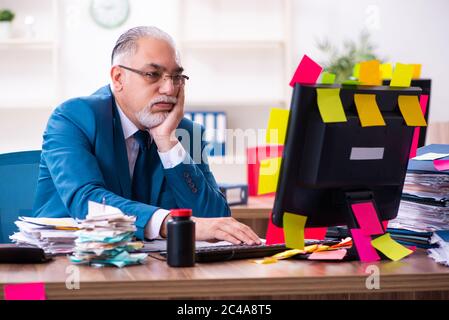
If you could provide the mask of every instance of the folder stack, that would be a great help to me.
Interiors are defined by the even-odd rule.
[[[418,149],[417,153],[420,158],[414,158],[409,161],[408,169],[404,184],[402,199],[397,218],[389,222],[389,226],[392,230],[392,237],[398,241],[406,244],[413,245],[424,248],[433,248],[437,246],[435,241],[431,240],[435,232],[449,229],[449,171],[438,171],[434,165],[433,160],[418,160],[423,159],[428,155],[439,153],[445,153],[449,154],[449,145],[429,145]]]
[[[27,245],[39,247],[49,254],[54,255],[72,253],[74,249],[77,236],[75,233],[78,228],[78,226],[75,220],[71,218],[44,218],[20,217],[15,223],[18,228],[20,230],[9,237],[13,242],[19,245]]]
[[[226,153],[225,147],[226,133],[226,123],[227,121],[225,112],[185,112],[185,118],[189,119],[203,126],[205,130],[203,140],[207,142],[207,146],[206,149],[209,156],[224,156]]]
[[[85,219],[80,224],[80,230],[76,232],[78,237],[75,241],[76,245],[73,255],[70,258],[71,262],[77,264],[87,264],[93,266],[100,267],[110,265],[121,267],[129,265],[144,263],[147,257],[146,253],[129,253],[140,248],[143,244],[131,242],[136,229],[135,224],[136,217],[123,214],[119,209],[89,201],[89,212]]]

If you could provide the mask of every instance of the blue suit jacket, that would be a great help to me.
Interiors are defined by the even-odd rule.
[[[179,138],[187,153],[188,160],[171,169],[164,169],[159,158],[152,180],[150,205],[130,200],[131,196],[131,184],[126,147],[120,119],[115,102],[109,86],[105,86],[90,96],[68,100],[56,108],[49,120],[44,134],[36,196],[33,211],[36,217],[70,217],[82,219],[87,215],[87,200],[101,202],[104,197],[107,204],[121,209],[124,213],[136,216],[137,237],[143,239],[145,226],[155,211],[160,208],[168,209],[177,208],[192,208],[193,215],[201,217],[215,217],[230,216],[230,211],[225,199],[219,190],[207,163],[201,161],[201,155],[205,145],[201,138],[203,131],[202,127],[185,118],[179,123],[178,130],[183,129]]]

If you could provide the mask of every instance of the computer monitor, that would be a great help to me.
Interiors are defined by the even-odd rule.
[[[421,95],[421,89],[414,87],[400,89],[383,86],[302,85],[296,84],[294,88],[286,138],[273,210],[272,222],[282,228],[284,212],[307,216],[306,227],[323,227],[345,225],[355,229],[357,225],[349,207],[351,203],[373,200],[380,220],[389,220],[396,217],[400,202],[413,135],[414,127],[407,126],[398,107],[398,95]],[[348,122],[332,123],[324,123],[319,112],[317,101],[317,88],[341,87],[340,96]],[[355,93],[364,94],[375,94],[377,103],[385,121],[386,126],[362,127],[355,106],[354,97]]]
[[[427,123],[430,110],[431,87],[431,79],[413,79],[411,82],[411,87],[418,87],[422,89],[422,94],[428,96],[427,104],[425,110],[424,116]],[[419,132],[418,144],[417,145],[418,148],[424,146],[425,146],[426,137],[427,131],[427,127],[422,127]],[[385,86],[389,86],[390,82],[390,80],[383,80],[383,85]]]

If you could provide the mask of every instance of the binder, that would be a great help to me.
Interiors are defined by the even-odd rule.
[[[224,156],[226,153],[225,147],[226,139],[226,126],[227,118],[225,112],[214,112],[192,111],[190,112],[185,112],[184,117],[193,121],[199,124],[204,127],[205,131],[203,138],[207,143],[208,156]]]
[[[248,186],[245,184],[237,184],[223,183],[219,183],[218,185],[221,192],[222,192],[226,199],[229,206],[247,204],[248,200]]]
[[[449,175],[449,171],[440,171],[436,170],[433,164],[433,161],[428,161],[416,160],[410,159],[409,162],[407,171],[409,172],[418,173],[445,174]],[[432,144],[419,148],[417,151],[417,155],[421,155],[432,152],[437,153],[449,153],[449,145],[443,144]],[[445,157],[438,160],[449,160],[449,157]]]

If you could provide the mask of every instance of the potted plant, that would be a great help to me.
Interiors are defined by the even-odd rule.
[[[11,25],[15,15],[11,10],[7,9],[0,9],[0,39],[6,39],[10,38],[11,34]]]

